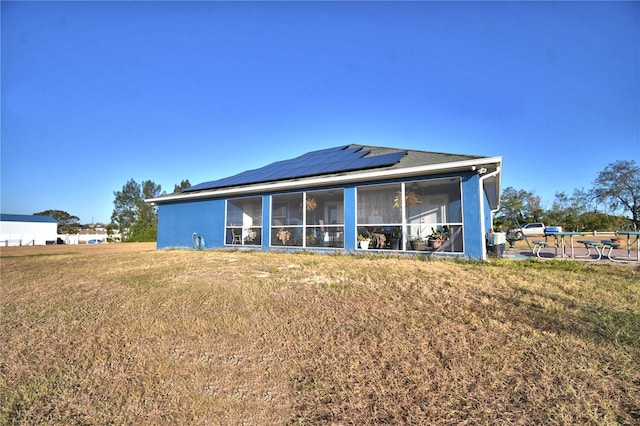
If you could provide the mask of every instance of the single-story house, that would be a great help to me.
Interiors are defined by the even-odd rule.
[[[49,216],[9,214],[0,214],[0,246],[44,245],[48,242],[55,243],[57,239],[57,229],[58,223],[53,217]]]
[[[245,171],[233,176],[195,185],[180,192],[145,200],[158,206],[158,225],[157,248],[201,246],[202,241],[206,248],[239,247],[262,249],[288,249],[357,251],[366,249],[363,240],[370,239],[368,250],[392,251],[411,253],[423,252],[482,259],[486,258],[486,235],[492,224],[492,216],[499,206],[502,157],[489,157],[356,145],[348,145],[311,152],[289,160],[279,161],[258,169]],[[435,234],[444,235],[444,243],[418,244]]]

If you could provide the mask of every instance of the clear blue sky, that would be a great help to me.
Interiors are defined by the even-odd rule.
[[[536,192],[549,207],[556,192],[590,187],[598,172],[617,159],[640,160],[640,2],[70,2],[1,2],[1,212],[27,214],[49,209],[63,210],[80,217],[82,223],[110,221],[114,195],[131,177],[139,183],[150,178],[168,192],[184,178],[193,184],[221,178],[318,149],[356,143],[443,152],[504,157],[503,185]]]

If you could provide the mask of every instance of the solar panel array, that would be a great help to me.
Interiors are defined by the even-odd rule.
[[[260,183],[278,180],[291,179],[358,170],[395,165],[408,151],[400,151],[378,155],[367,156],[371,151],[365,150],[360,146],[351,147],[347,146],[339,147],[310,152],[294,159],[279,161],[258,169],[249,170],[233,176],[214,181],[202,183],[183,190],[182,192],[189,192]]]

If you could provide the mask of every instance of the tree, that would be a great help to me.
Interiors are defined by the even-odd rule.
[[[159,196],[161,191],[161,186],[149,180],[142,182],[142,185],[138,184],[135,180],[131,179],[123,186],[122,191],[114,192],[115,198],[114,203],[115,207],[111,219],[112,223],[119,228],[123,241],[155,241],[157,233],[157,208],[144,202],[145,199]]]
[[[180,192],[184,189],[191,187],[191,185],[188,179],[184,180],[183,179],[179,185],[174,185],[174,192]]]
[[[531,192],[530,192],[527,197],[525,205],[528,213],[531,218],[531,222],[539,222],[543,220],[544,211],[541,206],[541,201],[539,196],[535,195]]]
[[[57,210],[46,210],[38,213],[34,213],[34,215],[46,216],[50,216],[58,221],[58,232],[67,234],[68,233],[77,233],[80,227],[79,218],[70,214],[65,211]]]
[[[583,225],[579,231],[587,231],[591,230],[604,231],[614,231],[623,229],[624,225],[628,225],[629,221],[628,219],[620,216],[616,216],[601,212],[593,211],[588,211],[580,216],[580,220]]]
[[[522,225],[529,222],[536,222],[541,220],[544,212],[540,205],[540,198],[531,192],[523,190],[517,190],[512,187],[508,187],[503,190],[501,197],[501,203],[496,224],[511,227],[515,226],[515,219]]]
[[[575,189],[571,197],[567,196],[565,192],[556,192],[554,202],[552,208],[548,213],[548,217],[550,220],[550,224],[556,225],[561,224],[565,230],[582,231],[589,228],[594,229],[593,224],[585,220],[587,218],[596,218],[592,215],[588,217],[586,214],[592,204],[593,194],[589,191],[582,189]]]
[[[604,170],[600,172],[593,184],[594,186],[593,190],[596,197],[599,201],[605,203],[614,211],[621,209],[630,212],[634,229],[637,230],[640,225],[640,168],[636,165],[635,161],[622,160],[618,160],[606,166]]]
[[[139,208],[138,219],[132,228],[132,234],[129,238],[129,241],[155,241],[157,237],[157,207],[153,205],[144,202],[145,199],[152,198],[159,196],[161,192],[161,186],[149,180],[142,183],[142,202]]]
[[[123,186],[122,191],[114,192],[115,198],[114,203],[115,207],[111,217],[111,221],[120,231],[123,240],[126,240],[130,234],[132,226],[136,222],[139,203],[141,196],[140,185],[132,179]]]

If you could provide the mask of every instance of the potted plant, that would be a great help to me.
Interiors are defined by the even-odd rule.
[[[317,201],[313,198],[307,198],[306,201],[306,208],[308,211],[312,211],[316,209],[317,205]]]
[[[368,249],[371,239],[360,234],[358,234],[358,238],[357,236],[359,242],[360,248],[364,250]]]
[[[436,249],[440,248],[448,238],[447,229],[443,228],[438,230],[432,229],[432,233],[429,237],[429,244],[431,248]]]
[[[315,233],[311,232],[306,235],[306,239],[308,247],[309,246],[318,246],[319,244],[319,240],[316,235]]]
[[[415,206],[422,203],[419,195],[412,191],[405,191],[405,205],[408,207]],[[400,209],[401,207],[402,194],[399,190],[394,198],[394,207]]]
[[[282,245],[286,245],[288,241],[289,241],[291,237],[291,233],[286,229],[285,228],[281,228],[278,232],[276,236],[277,239],[281,241]]]
[[[411,245],[413,250],[418,251],[422,251],[426,250],[427,246],[427,242],[421,237],[415,237],[415,238],[411,240]]]
[[[411,246],[413,250],[418,251],[422,251],[426,250],[427,244],[427,243],[424,239],[421,234],[421,230],[419,227],[416,236],[412,238],[411,242]]]

